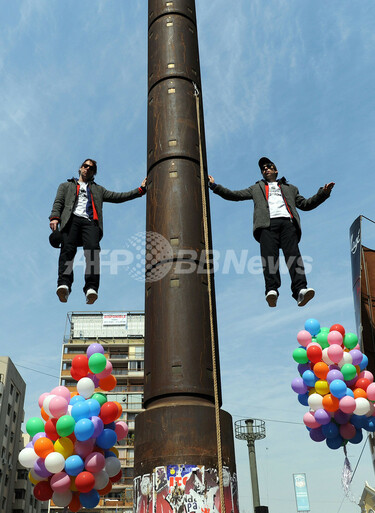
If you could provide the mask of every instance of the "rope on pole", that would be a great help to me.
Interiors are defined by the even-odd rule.
[[[205,183],[202,148],[202,143],[201,132],[199,91],[197,86],[193,81],[194,91],[194,95],[196,99],[196,106],[199,146],[200,172],[202,200],[204,238],[206,258],[206,262],[208,286],[209,307],[210,327],[212,355],[213,370],[214,394],[216,430],[217,446],[219,483],[220,495],[221,513],[226,513],[225,506],[223,479],[223,465],[222,452],[221,435],[220,412],[218,384],[217,367],[214,332],[212,297],[210,266],[208,265],[209,259],[209,247],[208,224]]]

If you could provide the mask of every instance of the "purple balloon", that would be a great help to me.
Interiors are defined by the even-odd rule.
[[[301,376],[306,370],[311,370],[311,367],[309,363],[305,363],[307,364],[298,364],[298,371]]]
[[[354,350],[349,351],[349,353],[352,357],[352,364],[355,365],[359,365],[361,362],[363,358],[363,354],[360,350],[356,349],[352,349]]]
[[[94,425],[94,429],[93,438],[97,438],[103,431],[104,427],[104,424],[101,418],[97,416],[93,416],[92,415],[91,420]]]
[[[340,424],[347,424],[351,416],[351,414],[345,413],[340,410],[337,410],[334,414],[334,418],[337,423]]]
[[[298,394],[302,394],[306,393],[308,389],[303,380],[301,377],[297,377],[292,380],[291,386],[294,392],[295,392]]]
[[[34,470],[36,473],[38,475],[43,478],[48,477],[52,475],[52,473],[47,470],[44,463],[44,459],[42,458],[38,458],[34,464]]]
[[[99,353],[104,354],[104,349],[102,345],[98,343],[93,343],[89,345],[86,352],[87,358],[90,358],[91,355],[95,353]]]
[[[339,370],[335,369],[333,369],[328,372],[326,379],[329,384],[334,380],[338,379],[339,380],[344,380],[343,374]]]
[[[90,373],[89,372],[87,377],[88,377],[92,380],[95,386],[96,389],[99,385],[99,378],[94,374]]]
[[[26,446],[26,448],[33,448],[33,444],[31,440]]]
[[[32,444],[34,444],[38,439],[42,437],[46,437],[46,433],[44,432],[38,432],[40,433],[36,433],[32,439]]]
[[[355,385],[357,380],[358,380],[358,376],[356,376],[351,380],[345,381],[345,382],[349,388],[350,387],[351,387]]]
[[[325,409],[321,408],[321,409],[316,410],[314,415],[315,419],[319,424],[324,425],[328,424],[331,420],[331,416]]]
[[[325,436],[323,432],[321,427],[318,428],[312,429],[311,429],[309,433],[311,439],[316,442],[320,442],[324,441],[326,437]]]

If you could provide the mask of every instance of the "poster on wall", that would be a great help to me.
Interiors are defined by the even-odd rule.
[[[122,314],[118,313],[120,314],[103,314],[102,321],[102,325],[105,326],[127,326],[127,314]]]
[[[297,512],[306,512],[310,511],[309,499],[308,495],[306,479],[306,474],[293,474],[294,487],[297,507]]]
[[[151,475],[147,474],[134,478],[134,513],[220,513],[220,495],[218,475],[216,469],[207,469],[203,466],[177,464],[156,467]],[[225,507],[227,512],[239,513],[237,479],[236,475],[231,476],[228,468],[223,468],[223,480]]]

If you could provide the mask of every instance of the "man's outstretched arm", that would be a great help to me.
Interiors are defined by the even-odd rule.
[[[245,189],[239,190],[234,191],[226,188],[221,185],[215,183],[213,176],[208,175],[210,189],[216,194],[227,200],[236,201],[249,200],[253,198],[251,187]]]
[[[335,183],[331,182],[326,184],[318,190],[317,194],[307,199],[300,195],[297,188],[297,194],[295,202],[296,202],[296,207],[303,211],[307,211],[311,210],[315,208],[324,202],[330,195]]]

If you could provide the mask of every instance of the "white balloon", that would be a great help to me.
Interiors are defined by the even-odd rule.
[[[69,404],[68,406],[67,415],[70,415],[71,417],[71,410],[72,412],[73,405]]]
[[[52,417],[51,413],[49,409],[49,404],[52,398],[56,397],[56,395],[52,394],[50,394],[44,399],[43,404],[43,408],[49,417]]]
[[[77,384],[77,390],[79,394],[80,395],[86,399],[90,398],[93,394],[95,389],[95,385],[93,381],[89,378],[88,377],[84,377],[79,380]]]
[[[324,348],[322,352],[322,360],[328,365],[330,365],[334,363],[328,356],[328,353],[327,355],[328,348]]]
[[[29,447],[31,448],[26,448],[22,449],[19,455],[18,459],[21,465],[26,468],[32,468],[39,457],[35,452],[33,448]]]
[[[45,466],[48,471],[52,473],[56,473],[60,472],[64,469],[65,465],[65,459],[62,454],[61,454],[57,452],[53,452],[49,454],[48,454],[45,459]]]
[[[353,413],[357,415],[366,415],[366,414],[370,409],[370,404],[368,400],[362,397],[360,397],[355,399],[356,405],[356,407]]]
[[[109,476],[107,472],[104,470],[102,470],[94,474],[95,479],[95,483],[94,488],[97,490],[102,490],[108,484],[109,480]]]
[[[68,506],[71,501],[73,497],[72,492],[68,490],[64,492],[54,492],[52,496],[53,501],[56,506],[63,507]]]
[[[311,409],[315,411],[321,408],[322,408],[322,404],[323,398],[320,394],[316,393],[312,393],[308,398],[308,403]]]
[[[107,457],[105,460],[105,469],[109,476],[109,477],[113,477],[117,475],[120,472],[121,468],[121,464],[120,460],[116,457]]]
[[[338,364],[338,365],[340,368],[345,364],[352,364],[352,360],[353,361],[351,354],[350,356],[350,353],[344,351],[343,356],[343,357]]]

